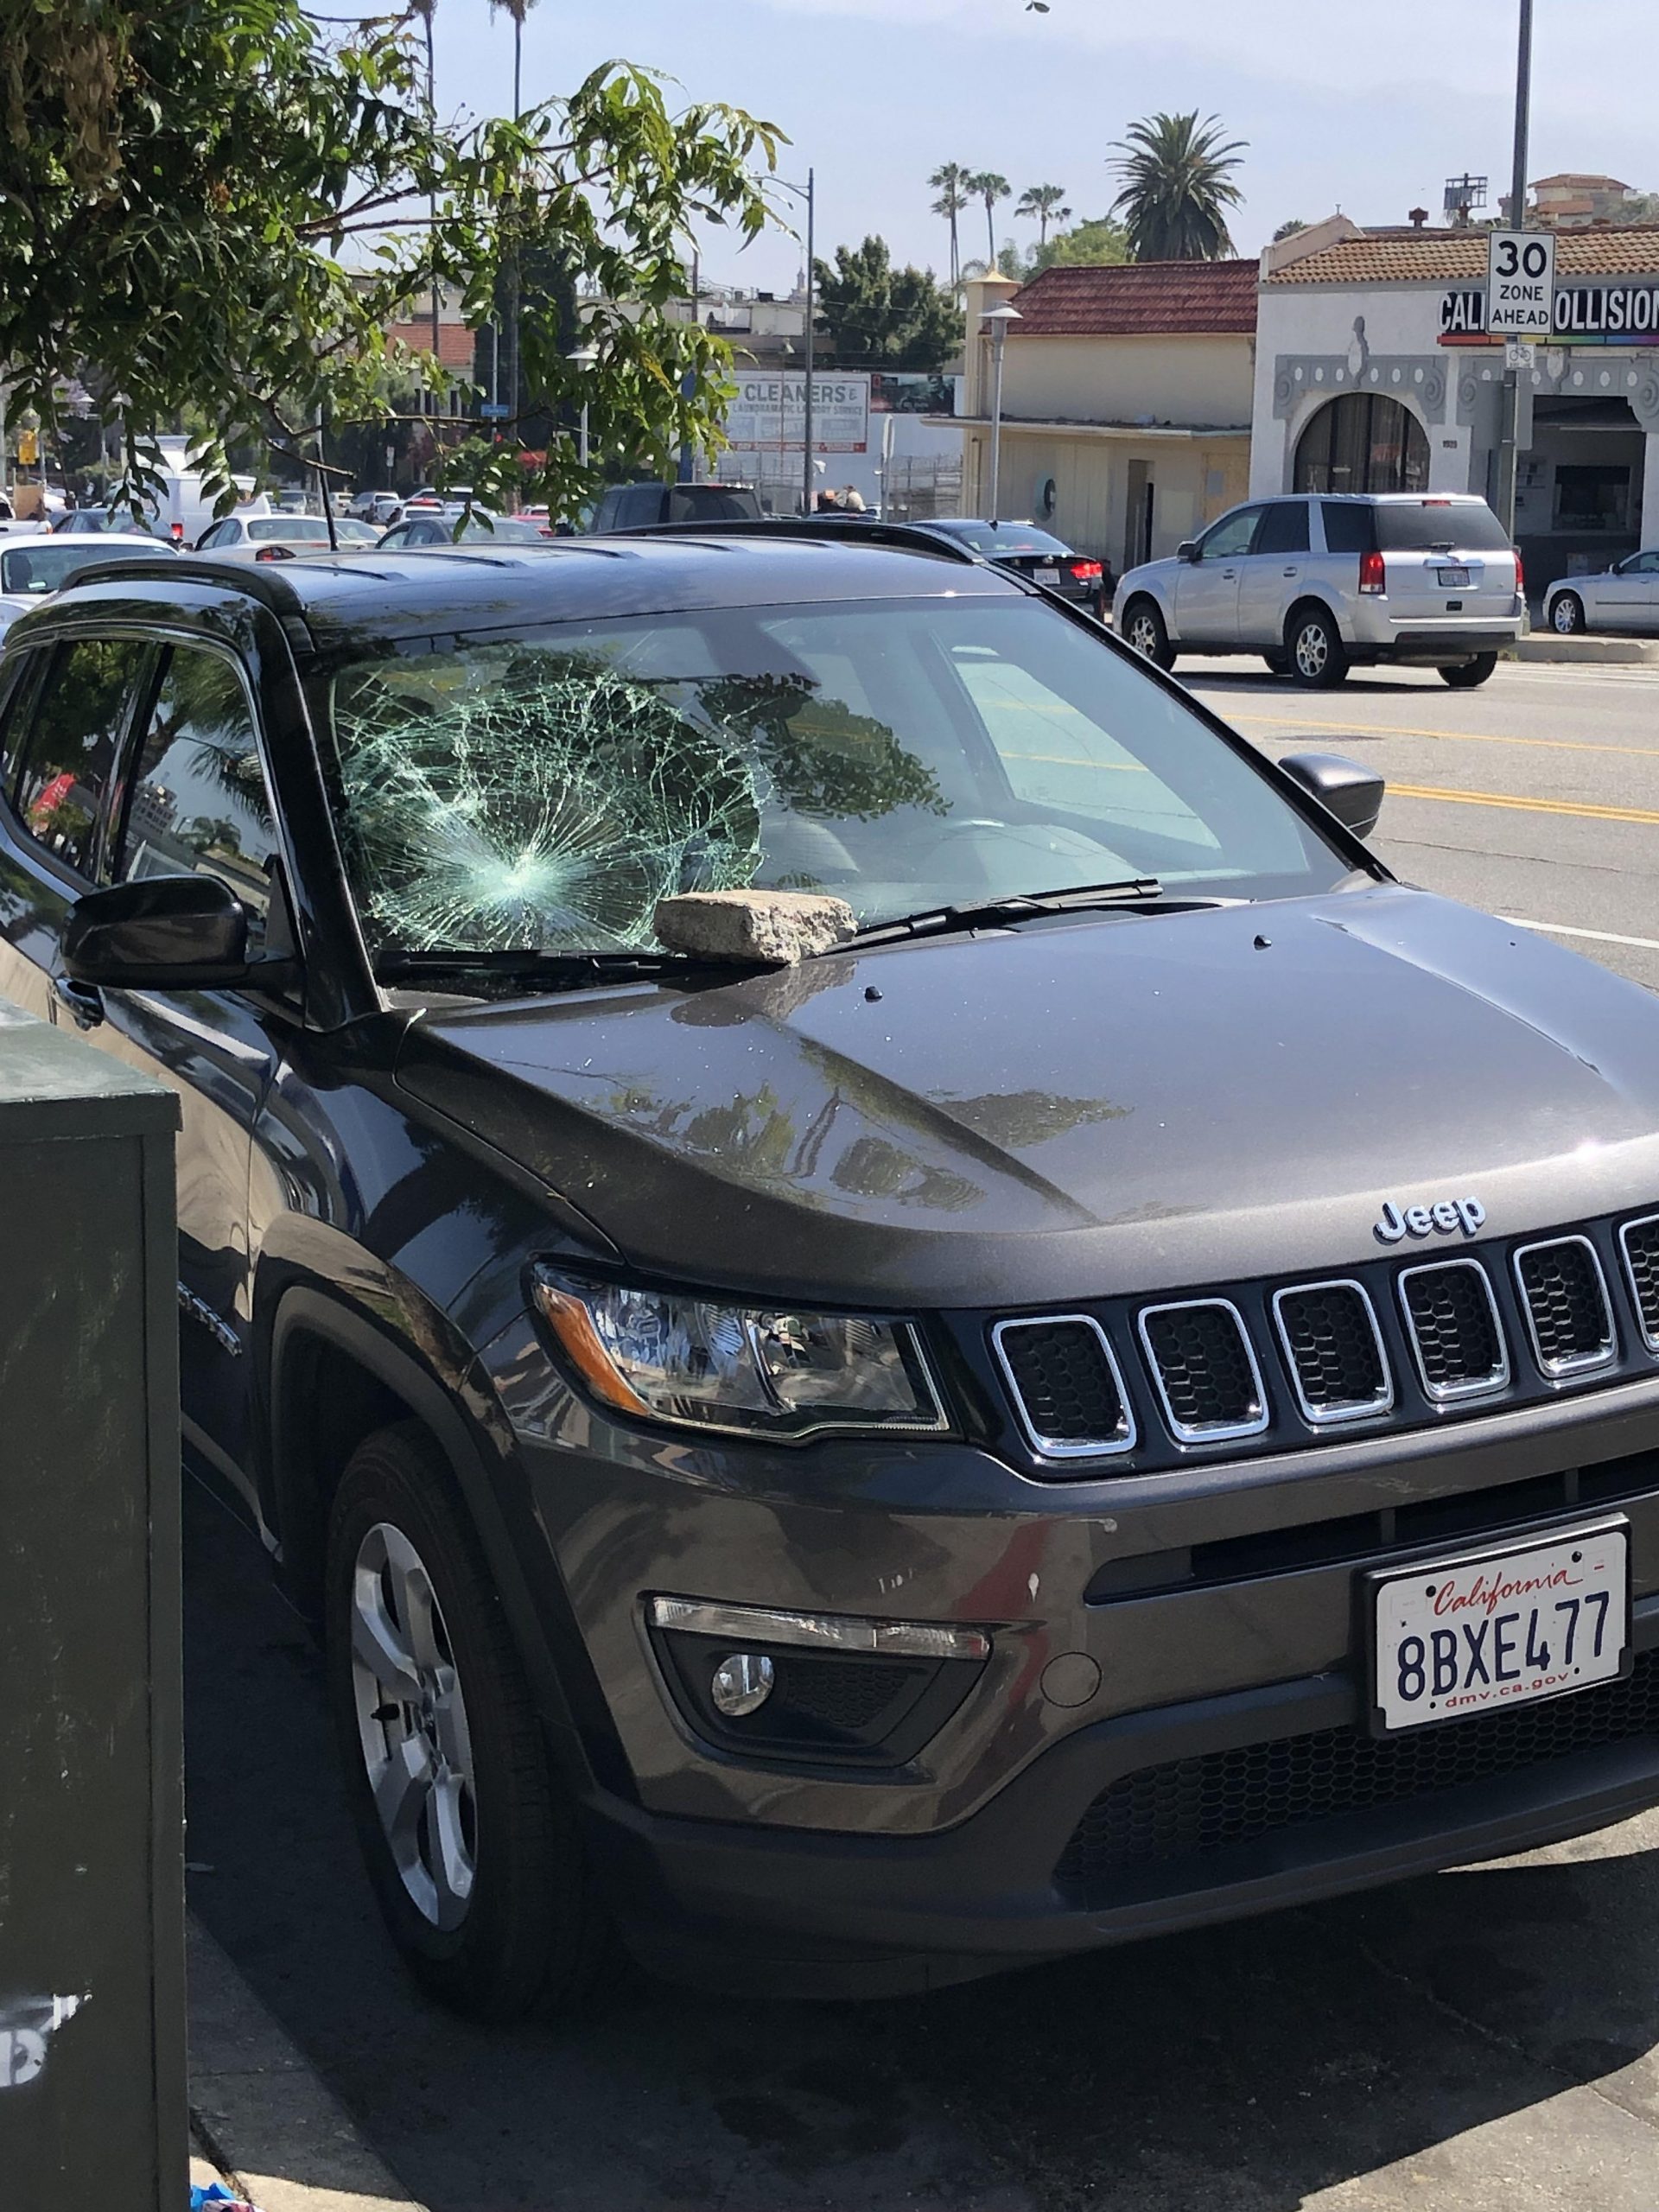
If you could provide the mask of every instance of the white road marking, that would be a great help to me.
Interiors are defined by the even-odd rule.
[[[1496,918],[1512,925],[1521,926],[1544,933],[1575,938],[1633,947],[1659,950],[1659,939],[1533,920],[1514,916],[1501,915]]]

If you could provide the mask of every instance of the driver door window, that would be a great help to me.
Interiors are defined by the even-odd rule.
[[[132,777],[114,875],[117,880],[190,872],[213,874],[227,884],[250,911],[252,942],[261,936],[270,899],[270,869],[278,846],[248,695],[236,667],[216,653],[180,646],[170,652]]]
[[[1262,509],[1250,506],[1221,519],[1199,543],[1199,564],[1230,560],[1249,554]]]

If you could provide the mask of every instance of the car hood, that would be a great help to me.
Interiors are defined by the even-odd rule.
[[[1646,993],[1528,931],[1423,893],[1389,885],[1293,902],[1159,914],[1100,914],[849,953],[703,989],[642,987],[421,1015],[405,1031],[399,1085],[536,1174],[641,1268],[685,1279],[798,1294],[962,1306],[1055,1300],[1349,1264],[1371,1253],[1380,1209],[1476,1197],[1497,1236],[1659,1199],[1659,1011]]]

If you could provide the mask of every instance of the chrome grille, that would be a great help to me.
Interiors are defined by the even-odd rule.
[[[1407,1325],[1426,1395],[1438,1403],[1500,1389],[1509,1379],[1509,1361],[1491,1282],[1482,1264],[1471,1259],[1423,1264],[1402,1272],[1400,1289]]]
[[[1659,1351],[1659,1215],[1650,1215],[1625,1224],[1619,1231],[1619,1240],[1630,1289],[1643,1338],[1649,1350]]]
[[[1393,1388],[1377,1324],[1368,1296],[1359,1284],[1345,1279],[1297,1286],[1277,1292],[1272,1300],[1274,1318],[1301,1410],[1310,1422],[1323,1425],[1384,1414],[1393,1406]]]
[[[1610,1363],[1616,1355],[1617,1341],[1601,1265],[1589,1240],[1578,1235],[1525,1246],[1515,1254],[1515,1268],[1535,1355],[1541,1371],[1552,1378],[1586,1371]]]
[[[1109,1343],[1099,1324],[1085,1314],[1001,1322],[993,1329],[993,1343],[1030,1443],[1041,1457],[1058,1458],[1123,1452],[1135,1442],[1134,1421]]]
[[[1266,1427],[1269,1418],[1266,1394],[1255,1357],[1238,1311],[1228,1300],[1213,1299],[1147,1306],[1139,1316],[1139,1326],[1153,1377],[1173,1433],[1182,1442],[1206,1442],[1255,1434]]]

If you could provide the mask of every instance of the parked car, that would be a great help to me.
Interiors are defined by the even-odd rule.
[[[1649,993],[1540,936],[1397,883],[1365,848],[1381,779],[1321,753],[1274,763],[1092,621],[934,536],[867,544],[804,524],[619,536],[602,561],[580,541],[242,568],[194,555],[87,575],[14,626],[0,658],[0,995],[62,1021],[178,1094],[181,1387],[190,1461],[257,1528],[291,1599],[317,1622],[353,1816],[387,1925],[429,1988],[492,2018],[574,1993],[615,1922],[640,1956],[698,1982],[787,1994],[898,1991],[1530,1848],[1659,1803],[1659,1012]],[[669,950],[657,902],[683,889],[833,893],[819,950],[779,967]]]
[[[403,500],[395,492],[383,489],[360,490],[351,498],[346,512],[353,517],[378,527],[384,527],[399,519],[403,512]]]
[[[1111,603],[1111,593],[1103,562],[1078,553],[1052,534],[1030,523],[944,517],[915,525],[969,546],[975,552],[1015,574],[1023,575],[1104,620]]]
[[[1548,587],[1544,604],[1544,626],[1562,635],[1589,630],[1651,632],[1659,628],[1659,548],[1635,552],[1603,572],[1560,579]]]
[[[380,540],[381,550],[388,551],[468,543],[505,545],[543,542],[548,533],[533,521],[513,518],[488,518],[476,510],[447,509],[437,512],[410,513],[404,521],[390,528]]]
[[[1261,652],[1273,671],[1319,689],[1341,683],[1352,667],[1387,664],[1435,667],[1453,689],[1482,684],[1525,626],[1522,559],[1484,500],[1465,493],[1301,494],[1252,502],[1228,512],[1174,556],[1128,570],[1117,585],[1113,619],[1119,633],[1161,668],[1171,668],[1178,653]]]
[[[166,542],[147,534],[105,532],[95,539],[48,545],[43,543],[0,545],[0,632],[21,614],[39,605],[42,599],[61,589],[70,578],[82,570],[105,563],[151,557],[162,551],[171,551]]]
[[[305,550],[331,550],[328,517],[285,512],[274,514],[245,516],[239,511],[214,523],[198,540],[196,550],[256,558],[263,552],[277,556]],[[334,537],[341,550],[374,546],[380,542],[382,534],[370,524],[349,517],[334,517]]]
[[[71,509],[51,524],[53,533],[68,536],[107,535],[146,535],[154,543],[173,543],[168,533],[153,526],[153,519],[142,517],[136,521],[130,508],[120,505],[114,507],[91,506]]]
[[[758,493],[751,486],[716,483],[664,483],[654,480],[609,486],[601,495],[590,525],[593,531],[601,533],[675,523],[698,523],[761,518],[762,512]]]

